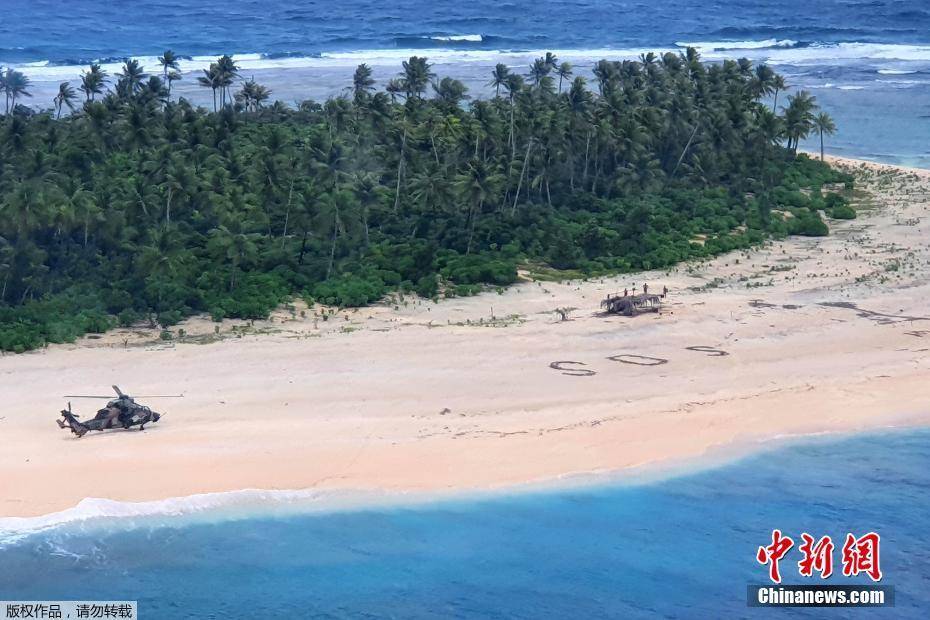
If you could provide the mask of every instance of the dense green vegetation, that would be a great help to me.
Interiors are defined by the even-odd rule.
[[[21,351],[144,320],[168,326],[197,311],[215,317],[262,317],[290,296],[299,295],[328,304],[351,306],[374,302],[391,289],[412,290],[426,297],[472,293],[483,285],[513,283],[519,262],[528,261],[589,274],[655,268],[748,246],[774,235],[827,233],[819,209],[844,218],[848,205],[820,192],[822,184],[852,181],[822,163],[795,154],[799,140],[815,130],[830,131],[809,94],[796,93],[778,114],[761,101],[785,84],[771,69],[742,60],[703,65],[693,49],[684,54],[644,55],[639,62],[598,62],[592,90],[551,54],[536,61],[525,79],[501,64],[494,71],[487,98],[469,101],[464,84],[449,78],[436,79],[426,58],[411,58],[384,92],[376,92],[369,67],[359,66],[348,95],[321,103],[306,101],[294,109],[279,103],[267,106],[270,91],[251,81],[241,82],[233,59],[221,57],[198,81],[213,92],[214,108],[207,110],[171,98],[169,86],[180,77],[174,55],[165,53],[162,76],[149,76],[132,60],[115,77],[91,66],[76,90],[65,82],[48,112],[36,112],[17,103],[28,95],[28,80],[14,71],[0,72],[7,111],[0,122],[0,350]]]

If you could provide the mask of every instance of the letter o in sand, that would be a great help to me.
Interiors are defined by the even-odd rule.
[[[586,366],[586,364],[582,362],[570,361],[558,361],[550,363],[550,368],[561,371],[563,375],[574,376],[592,376],[597,374],[595,371],[587,369],[575,368],[566,368],[565,365],[575,365]]]
[[[699,352],[704,352],[708,354],[708,356],[726,356],[730,354],[723,350],[708,346],[690,346],[688,347],[684,347],[688,350]]]
[[[622,362],[622,363],[646,366],[656,366],[668,363],[668,359],[631,354],[619,354],[621,355],[611,356],[607,358],[608,360]]]

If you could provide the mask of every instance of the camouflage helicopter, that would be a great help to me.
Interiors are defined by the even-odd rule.
[[[158,422],[162,414],[152,411],[149,407],[136,403],[133,397],[123,393],[118,386],[112,385],[118,398],[113,399],[107,396],[69,395],[64,398],[101,398],[110,399],[106,406],[98,411],[94,418],[85,422],[79,421],[77,415],[72,413],[70,400],[68,404],[68,409],[61,411],[62,420],[55,420],[61,429],[68,428],[80,438],[89,431],[102,431],[108,429],[120,427],[127,429],[137,425],[143,431],[145,424]],[[170,396],[147,396],[151,398],[178,398],[184,395],[172,395]]]

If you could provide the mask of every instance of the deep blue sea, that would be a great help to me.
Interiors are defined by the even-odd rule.
[[[91,531],[77,524],[45,531],[0,548],[0,599],[139,599],[140,618],[188,618],[421,617],[454,618],[927,618],[930,600],[930,429],[835,438],[806,439],[722,466],[652,482],[615,482],[556,491],[521,493],[506,496],[337,512],[190,523],[183,517],[143,519]],[[802,531],[837,540],[836,573],[828,583],[871,583],[866,577],[848,578],[839,574],[841,542],[846,532],[881,534],[882,583],[895,586],[895,607],[863,609],[748,608],[746,604],[746,584],[766,582],[767,569],[755,561],[757,546],[768,544],[774,527],[800,542]],[[794,547],[781,565],[784,583],[803,583],[795,564],[801,556]]]
[[[220,53],[235,54],[244,72],[271,87],[275,96],[289,103],[343,93],[356,63],[369,62],[382,83],[399,70],[401,60],[414,53],[429,56],[439,72],[465,80],[475,97],[488,96],[487,76],[496,61],[524,68],[544,50],[553,50],[584,74],[598,58],[633,58],[642,51],[678,50],[693,44],[710,60],[743,56],[775,65],[795,88],[808,88],[838,121],[839,133],[827,142],[832,153],[930,168],[930,4],[922,0],[535,0],[113,0],[0,0],[0,65],[14,65],[34,79],[32,106],[50,106],[59,81],[78,79],[82,64],[98,59],[113,72],[122,58],[137,57],[151,72],[159,71],[155,56],[168,47],[187,58],[181,68],[190,76],[178,83],[176,93],[205,104],[210,94],[198,87],[192,75]]]

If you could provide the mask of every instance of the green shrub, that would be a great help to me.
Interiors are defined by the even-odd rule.
[[[139,313],[132,309],[124,309],[117,315],[117,324],[122,327],[130,327],[142,318]]]
[[[164,329],[177,324],[182,320],[183,316],[179,310],[171,310],[158,313],[156,321],[157,320],[158,325]]]
[[[830,213],[831,217],[838,219],[855,219],[857,215],[855,209],[845,204],[843,204],[833,207]]]
[[[376,301],[383,297],[386,291],[383,281],[374,277],[366,278],[350,275],[343,275],[318,284],[313,290],[313,297],[323,304],[344,307],[359,307]]]
[[[438,292],[438,279],[435,273],[430,275],[426,275],[418,280],[415,289],[418,295],[425,298],[431,298],[436,296]]]
[[[498,254],[487,252],[477,254],[461,255],[455,253],[448,255],[441,261],[443,265],[440,272],[444,279],[459,284],[479,284],[483,283],[501,285],[511,284],[517,280],[516,262],[512,259],[503,257]]]
[[[794,235],[809,236],[815,237],[828,235],[828,228],[821,218],[818,213],[805,210],[800,210],[798,214],[793,218],[789,220],[789,233]]]

